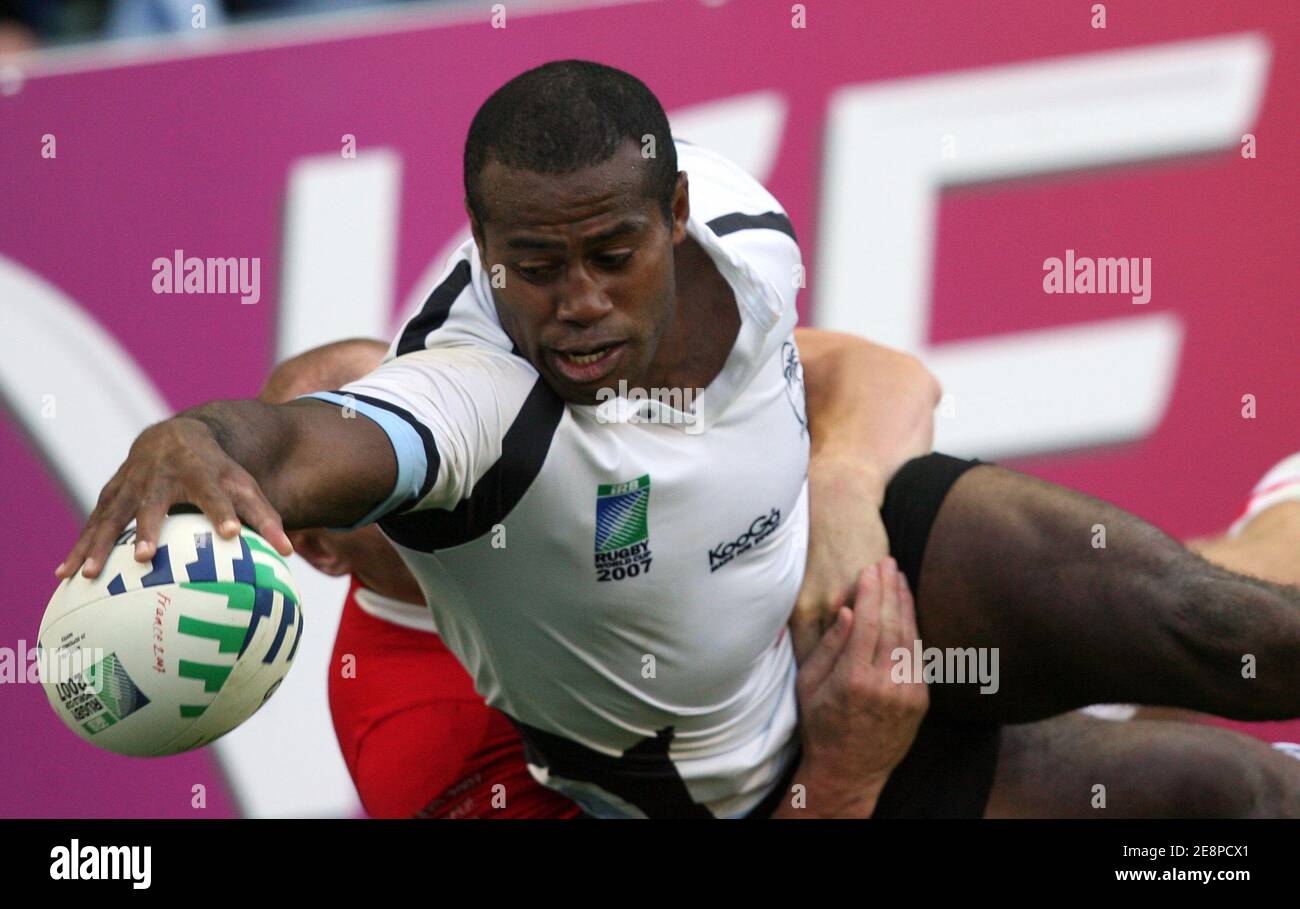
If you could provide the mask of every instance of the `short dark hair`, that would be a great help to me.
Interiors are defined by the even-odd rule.
[[[478,110],[470,126],[464,152],[464,184],[468,208],[481,223],[486,212],[478,181],[484,168],[492,159],[512,168],[548,174],[567,174],[610,160],[628,140],[642,146],[646,136],[654,136],[654,157],[649,158],[644,188],[647,198],[658,200],[667,222],[672,223],[672,200],[677,174],[677,157],[666,114],[657,98],[644,83],[625,71],[590,61],[572,59],[549,62],[516,76],[493,93]]]

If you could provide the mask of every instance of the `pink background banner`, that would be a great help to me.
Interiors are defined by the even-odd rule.
[[[511,76],[547,60],[579,56],[619,66],[645,81],[670,111],[763,92],[779,99],[784,111],[766,183],[789,211],[811,276],[800,303],[805,322],[814,317],[830,187],[822,180],[832,99],[841,88],[1224,36],[1256,35],[1268,52],[1263,96],[1250,125],[1258,155],[1245,159],[1236,148],[1012,180],[992,179],[943,190],[935,218],[928,337],[937,344],[1125,317],[1136,310],[1127,297],[1046,295],[1041,264],[1065,252],[1151,257],[1155,291],[1141,313],[1176,313],[1183,329],[1169,401],[1150,433],[1122,444],[1037,455],[1013,463],[1033,473],[1115,501],[1179,537],[1214,532],[1232,520],[1263,469],[1300,446],[1297,220],[1300,190],[1295,124],[1300,121],[1300,16],[1291,2],[1111,2],[1106,30],[1089,28],[1087,4],[1055,2],[808,3],[807,29],[792,29],[789,4],[738,0],[718,6],[687,0],[659,1],[515,17],[504,30],[490,27],[489,15],[288,43],[259,41],[253,32],[214,52],[108,66],[34,63],[18,90],[0,97],[0,264],[53,286],[114,340],[174,410],[212,399],[253,396],[275,358],[287,236],[286,197],[292,170],[301,159],[339,155],[341,136],[355,135],[359,153],[381,149],[401,162],[388,317],[424,290],[430,264],[463,227],[461,156],[466,129],[479,103]],[[207,817],[240,812],[211,750],[164,759],[136,760],[99,753],[61,727],[38,685],[0,683],[0,816],[192,816],[191,787],[207,786]],[[34,646],[40,614],[55,585],[52,569],[73,542],[83,517],[62,475],[16,416],[41,389],[4,387],[8,408],[0,433],[3,590],[0,647]],[[178,249],[189,255],[260,258],[261,300],[242,306],[237,295],[155,295],[151,262]],[[1265,737],[1300,740],[1296,724],[1254,728]],[[863,306],[874,306],[872,273],[860,275]],[[1257,417],[1241,416],[1245,394],[1256,396]],[[46,136],[56,137],[57,156],[42,156]]]

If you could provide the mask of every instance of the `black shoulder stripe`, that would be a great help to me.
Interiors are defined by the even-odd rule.
[[[564,403],[539,377],[503,439],[501,456],[475,485],[469,497],[452,509],[431,509],[386,517],[378,522],[382,530],[394,541],[407,548],[428,553],[464,544],[487,533],[513,510],[536,478],[547,456],[553,436],[564,412]]]
[[[466,259],[461,259],[451,273],[430,294],[417,314],[405,326],[395,354],[399,356],[425,348],[427,335],[443,325],[454,302],[469,284],[471,273],[470,262]]]
[[[778,212],[769,212],[755,215],[740,213],[731,213],[706,222],[716,235],[721,236],[745,229],[772,229],[783,233],[798,243],[792,223],[786,215]]]

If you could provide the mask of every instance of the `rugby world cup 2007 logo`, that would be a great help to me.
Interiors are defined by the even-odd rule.
[[[598,485],[596,505],[595,562],[598,581],[614,581],[638,576],[649,572],[652,560],[648,537],[648,510],[650,490],[650,476],[645,475],[629,482]]]

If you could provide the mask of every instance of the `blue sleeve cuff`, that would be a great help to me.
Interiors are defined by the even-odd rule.
[[[410,414],[393,405],[383,406],[376,399],[337,392],[320,392],[300,396],[323,401],[354,410],[377,423],[385,432],[395,453],[398,468],[396,482],[389,497],[353,526],[333,529],[338,530],[353,530],[373,523],[403,505],[412,505],[423,497],[431,486],[430,466],[436,472],[438,465],[436,452],[431,466],[428,451],[432,439],[427,429],[418,425]]]

